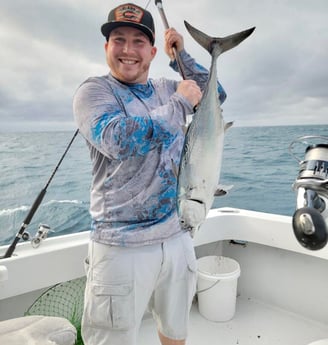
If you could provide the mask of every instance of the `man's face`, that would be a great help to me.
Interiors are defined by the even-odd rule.
[[[124,83],[141,83],[145,84],[147,82],[150,64],[156,54],[157,49],[151,45],[149,38],[140,30],[127,26],[123,26],[112,30],[110,34],[108,42],[106,42],[105,47],[107,62],[111,70],[112,76]]]

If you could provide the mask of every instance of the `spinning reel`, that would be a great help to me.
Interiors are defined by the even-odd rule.
[[[299,163],[299,174],[293,185],[293,189],[297,192],[296,210],[293,216],[293,227],[294,233],[297,239],[302,246],[311,250],[318,250],[323,248],[328,242],[328,153],[328,137],[322,136],[303,136],[293,141],[289,147],[289,151]],[[294,153],[294,148],[295,144],[300,144],[307,145],[303,161]],[[318,141],[322,142],[317,144],[314,142]]]

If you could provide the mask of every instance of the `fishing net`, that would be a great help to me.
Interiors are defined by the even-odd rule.
[[[81,336],[81,322],[83,310],[84,297],[84,293],[86,282],[86,277],[79,278],[58,284],[50,288],[41,295],[28,309],[24,315],[38,315],[62,317],[68,319],[75,327],[77,331],[77,338],[76,345],[84,345]]]

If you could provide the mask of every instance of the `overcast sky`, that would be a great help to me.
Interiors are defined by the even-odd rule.
[[[184,34],[186,50],[204,66],[209,68],[210,56],[206,51],[195,43],[184,27],[183,19],[212,36],[225,36],[256,25],[256,30],[250,37],[236,48],[220,56],[218,60],[218,77],[229,95],[223,106],[225,121],[234,121],[236,126],[328,124],[328,0],[187,0],[162,0],[169,24]],[[100,32],[100,26],[106,21],[109,10],[123,1],[85,0],[1,0],[0,15],[0,130],[75,130],[72,112],[72,97],[79,84],[89,76],[108,74],[104,54],[104,39]],[[148,7],[154,17],[156,28],[156,44],[158,52],[152,66],[150,76],[154,78],[164,76],[171,78],[180,78],[168,68],[168,59],[163,50],[163,24],[153,0]],[[135,0],[136,5],[146,6],[148,0]]]

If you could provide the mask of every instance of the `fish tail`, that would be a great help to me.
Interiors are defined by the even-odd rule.
[[[194,39],[212,55],[216,55],[217,56],[228,50],[232,49],[244,40],[249,36],[250,36],[255,29],[255,27],[221,38],[217,37],[213,37],[209,36],[191,25],[188,22],[184,21],[186,27],[188,31]]]

